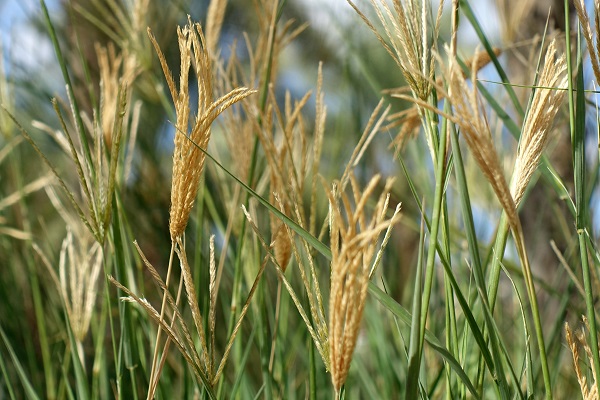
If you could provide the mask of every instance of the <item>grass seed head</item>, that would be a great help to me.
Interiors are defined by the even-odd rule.
[[[373,193],[380,179],[377,174],[362,191],[352,174],[350,180],[353,198],[351,199],[344,193],[336,193],[335,189],[328,193],[330,204],[330,229],[332,256],[331,267],[331,278],[329,308],[329,334],[330,368],[333,385],[338,392],[346,380],[357,339],[365,303],[370,273],[376,251],[377,243],[381,233],[396,221],[396,214],[390,219],[385,219],[388,204],[386,194],[379,197],[372,218],[368,218],[366,210],[367,202]],[[386,191],[390,189],[391,181],[387,182]]]
[[[178,27],[178,39],[181,61],[179,89],[176,88],[175,81],[167,65],[166,60],[155,39],[150,32],[150,38],[158,54],[175,107],[176,117],[173,162],[170,217],[170,232],[172,240],[182,236],[188,221],[191,210],[194,204],[205,159],[205,153],[210,137],[211,123],[226,109],[256,91],[244,88],[235,89],[213,101],[213,78],[212,63],[201,26],[190,21],[184,28]],[[198,106],[195,117],[190,122],[191,116],[189,90],[189,73],[192,66],[196,75],[198,84]]]
[[[586,375],[582,370],[580,364],[581,355],[580,354],[580,348],[583,348],[590,366],[591,366],[593,376],[596,376],[593,372],[594,367],[593,358],[590,347],[587,342],[585,331],[573,332],[568,323],[565,323],[565,336],[573,358],[573,364],[582,395],[583,400],[599,400],[599,395],[597,382],[595,382],[589,387]],[[584,316],[584,320],[587,324],[587,321]]]
[[[468,84],[461,67],[455,57],[449,56],[448,65],[444,72],[448,87],[448,98],[453,107],[453,121],[460,127],[461,133],[481,171],[490,183],[500,203],[507,214],[510,226],[520,231],[520,225],[515,204],[501,166],[493,141],[485,110],[482,103],[477,89],[476,78],[477,69],[472,69],[471,78],[472,85]],[[477,59],[472,62],[473,67],[478,65]]]
[[[372,31],[399,67],[406,81],[410,87],[415,97],[426,100],[431,92],[434,79],[434,58],[432,53],[438,36],[443,0],[440,4],[435,22],[431,21],[431,5],[429,1],[419,0],[393,0],[393,8],[389,6],[385,0],[369,0],[385,32],[386,39],[380,34],[375,26],[367,16],[354,5],[352,1],[348,0],[349,3]]]
[[[100,77],[100,126],[106,145],[110,148],[112,143],[115,120],[117,113],[121,111],[118,103],[119,99],[119,93],[123,82],[127,87],[127,99],[131,99],[131,86],[138,75],[140,71],[139,65],[136,57],[128,54],[127,50],[123,50],[123,52],[118,55],[113,44],[109,43],[108,47],[104,47],[96,43],[96,51],[98,62]]]
[[[556,44],[553,40],[547,50],[544,65],[540,75],[538,84],[531,102],[522,131],[511,186],[511,191],[515,204],[519,204],[530,180],[539,163],[542,154],[547,145],[552,124],[563,100],[567,86],[566,64],[564,55],[556,58]]]

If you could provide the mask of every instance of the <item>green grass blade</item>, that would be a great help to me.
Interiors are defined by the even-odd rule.
[[[474,398],[479,399],[481,398],[468,376],[458,361],[454,357],[438,340],[434,335],[427,330],[424,333],[425,341],[439,354],[440,354],[452,369],[459,377],[472,394]],[[410,327],[412,318],[411,314],[374,283],[370,281],[369,286],[369,291],[376,299],[399,319]]]
[[[424,266],[423,258],[425,237],[424,220],[424,215],[422,213],[417,266],[415,273],[415,278],[412,307],[412,316],[409,324],[410,328],[410,337],[408,353],[408,369],[406,381],[406,393],[416,393],[418,389],[420,369],[421,348],[417,339],[421,336],[420,328],[421,312],[421,299],[423,282]]]
[[[8,393],[8,397],[13,400],[15,400],[16,399],[15,392],[12,386],[12,383],[9,377],[5,362],[4,361],[4,357],[0,357],[0,369],[5,384],[6,390]]]
[[[40,400],[36,393],[20,362],[5,333],[0,325],[0,336],[9,354],[18,375],[29,399]]]
[[[411,349],[413,340],[418,340],[418,345],[419,353],[422,354],[424,334],[429,308],[434,275],[435,259],[437,248],[438,235],[441,222],[444,198],[444,190],[446,183],[447,164],[446,163],[446,143],[447,135],[443,131],[440,136],[436,154],[435,177],[435,187],[429,243],[425,267],[425,273],[422,306],[420,318],[420,335],[416,338],[411,336]],[[432,112],[426,110],[426,116],[429,116],[426,124],[426,129],[431,130],[434,137],[433,132],[437,132],[437,124],[435,124],[432,116]],[[406,398],[413,398],[418,395],[414,387],[412,392],[407,391]],[[418,358],[413,358],[414,362],[420,363],[420,354]]]
[[[70,347],[71,358],[75,375],[75,385],[78,399],[89,399],[89,393],[86,373],[82,364],[81,363],[79,355],[79,350],[69,322],[69,317],[66,312],[66,308],[65,307],[66,332],[67,330]]]
[[[236,397],[241,384],[244,377],[244,370],[243,368],[247,363],[255,336],[256,329],[254,325],[248,337],[248,343],[244,352],[241,358],[240,363],[237,367],[241,369],[238,372],[230,393],[230,399],[235,400]],[[217,393],[217,397],[221,400],[221,393]]]

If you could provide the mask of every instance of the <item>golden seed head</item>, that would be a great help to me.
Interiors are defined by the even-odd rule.
[[[568,323],[565,323],[565,336],[573,358],[573,364],[582,395],[583,400],[598,400],[599,397],[598,384],[595,380],[589,387],[586,375],[582,370],[580,364],[580,348],[583,348],[592,371],[592,375],[595,376],[593,357],[591,349],[587,341],[585,333],[583,329],[578,332],[573,332]],[[588,320],[584,317],[584,324],[588,325]]]
[[[150,38],[158,54],[175,107],[176,115],[173,163],[170,216],[170,232],[172,240],[181,237],[185,231],[191,210],[194,204],[205,159],[205,153],[210,137],[210,128],[213,121],[227,108],[256,91],[245,88],[238,88],[213,101],[213,74],[211,60],[201,26],[190,21],[184,28],[178,27],[178,39],[181,61],[179,89],[176,88],[175,82],[168,68],[165,58],[152,34],[149,32]],[[197,77],[198,87],[198,106],[195,117],[191,122],[191,115],[189,93],[189,73],[192,66]]]
[[[511,191],[515,204],[518,205],[533,174],[537,167],[548,142],[550,130],[553,122],[565,95],[567,86],[567,80],[565,55],[556,58],[556,42],[552,41],[547,50],[544,65],[533,97],[522,130],[511,185]]]
[[[415,97],[424,100],[428,98],[431,92],[434,75],[434,58],[432,53],[438,36],[443,2],[440,3],[435,23],[432,19],[431,5],[429,1],[417,0],[393,0],[393,10],[385,0],[369,0],[385,32],[386,40],[378,31],[368,17],[355,6],[352,1],[348,0],[350,4],[375,35],[394,60],[402,72]]]
[[[486,114],[477,90],[477,83],[469,84],[456,58],[449,53],[448,68],[443,71],[448,85],[448,91],[446,95],[452,104],[453,108],[453,115],[452,119],[460,128],[461,133],[481,171],[490,183],[496,195],[507,215],[510,226],[520,231],[520,225],[515,204],[512,197],[494,145]],[[477,69],[471,69],[471,82],[476,82]],[[479,65],[476,59],[472,63],[473,67]]]
[[[390,219],[386,219],[388,196],[383,194],[378,200],[371,218],[367,216],[366,205],[381,178],[377,175],[371,180],[365,189],[361,191],[353,175],[349,175],[353,198],[351,199],[344,193],[338,193],[336,187],[328,193],[330,204],[330,230],[332,254],[329,311],[329,342],[330,370],[334,387],[338,391],[346,380],[357,339],[365,303],[371,268],[373,264],[380,233],[395,223],[397,213]],[[389,191],[392,181],[386,183],[385,192]]]

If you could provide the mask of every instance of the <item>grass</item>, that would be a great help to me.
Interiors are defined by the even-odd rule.
[[[0,264],[5,267],[0,280],[0,398],[64,399],[151,398],[267,399],[324,398],[488,399],[564,398],[580,392],[584,399],[597,399],[600,365],[595,298],[598,286],[598,117],[594,87],[600,80],[600,59],[594,42],[600,33],[598,1],[590,16],[581,0],[563,4],[565,34],[546,21],[539,32],[525,4],[520,15],[501,15],[504,43],[492,39],[468,0],[457,0],[436,9],[428,2],[413,0],[348,0],[351,29],[333,12],[322,43],[313,43],[321,28],[305,23],[300,1],[258,0],[247,3],[213,0],[200,11],[182,1],[167,9],[146,0],[65,5],[69,20],[57,19],[41,0],[39,10],[66,89],[49,101],[18,75],[18,67],[0,68]],[[290,60],[302,59],[295,71],[315,89],[300,94],[290,83]],[[467,25],[475,30],[478,46],[466,42],[460,32]],[[506,4],[498,0],[498,11],[507,12]],[[25,98],[40,102],[29,109]]]

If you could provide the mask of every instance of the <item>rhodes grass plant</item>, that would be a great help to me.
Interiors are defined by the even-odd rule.
[[[598,109],[600,2],[566,1],[546,20],[536,22],[535,1],[523,1],[509,16],[506,1],[496,0],[502,33],[490,32],[474,1],[372,0],[315,3],[299,0],[213,0],[201,3],[136,0],[70,2],[51,15],[42,0],[34,17],[45,25],[64,88],[47,86],[57,78],[2,57],[0,67],[0,273],[0,398],[155,399],[487,399],[572,398],[597,399],[600,364],[597,306],[600,259],[598,248],[600,183]],[[476,33],[471,39],[462,34],[467,27]]]

